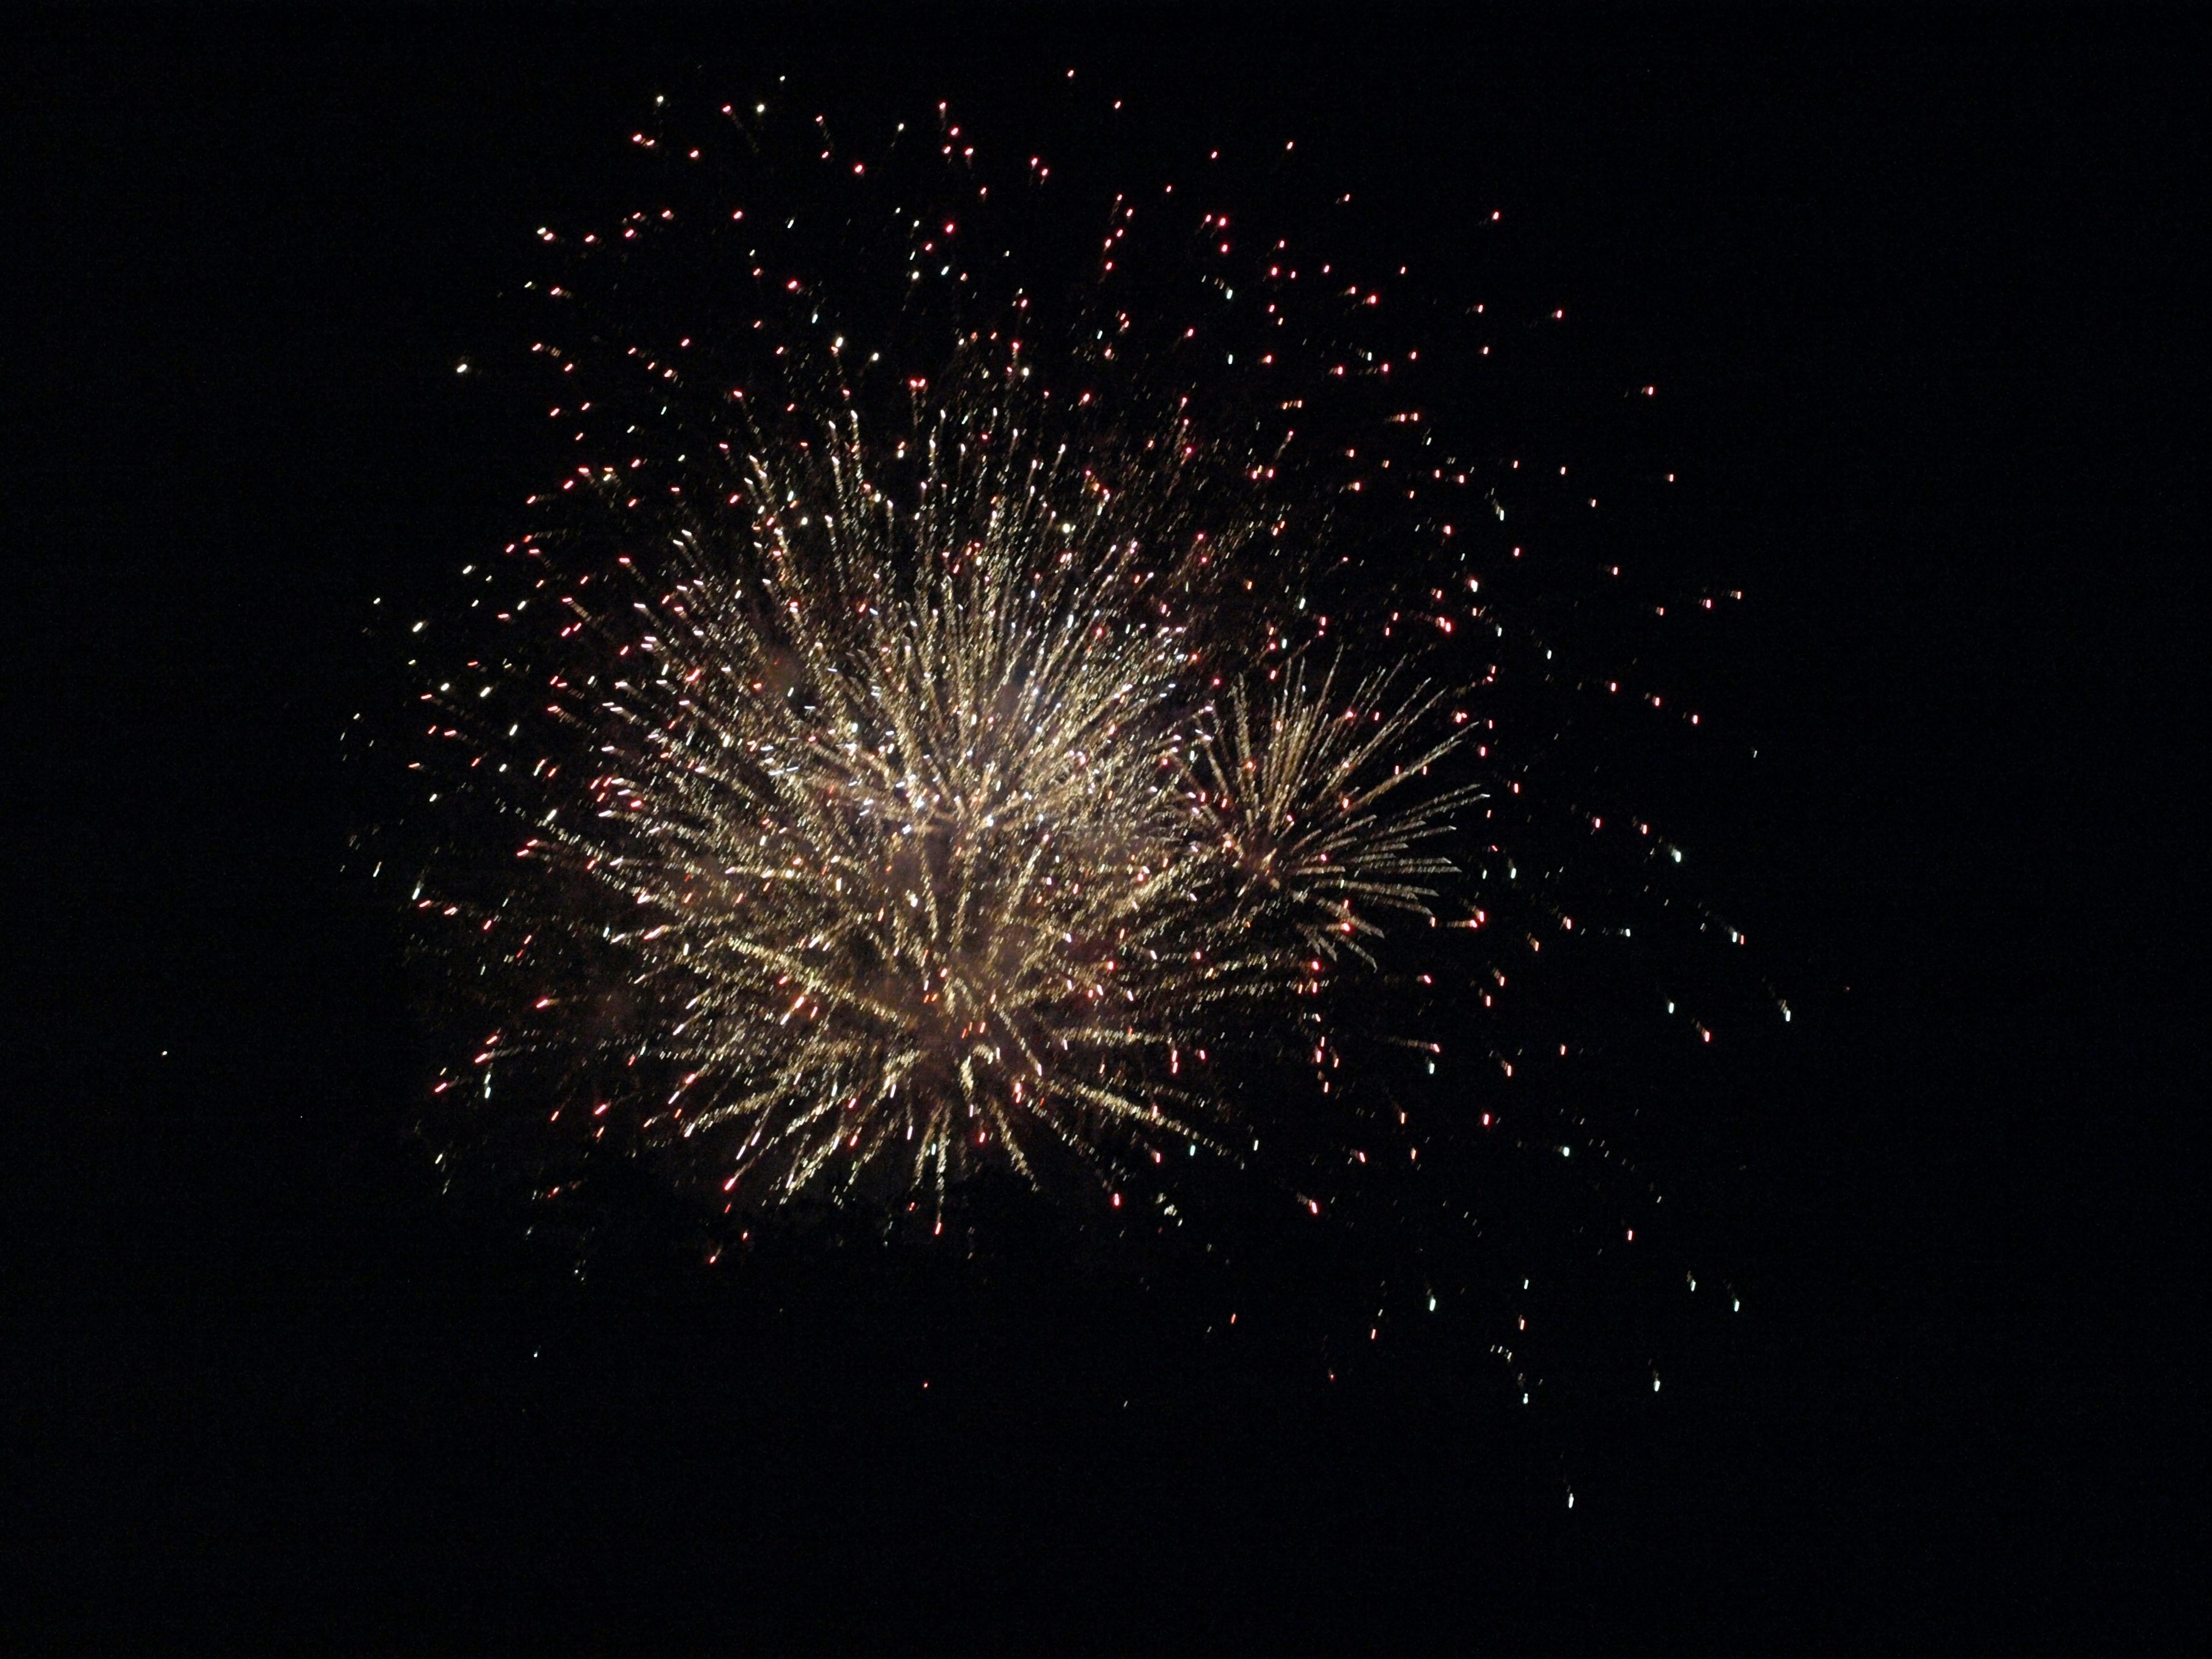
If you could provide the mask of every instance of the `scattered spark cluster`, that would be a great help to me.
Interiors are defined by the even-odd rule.
[[[1494,445],[1450,446],[1431,399],[1497,363],[1493,307],[1399,304],[1388,267],[1263,232],[1187,180],[1068,199],[1048,157],[994,170],[950,110],[855,143],[747,100],[685,137],[665,106],[634,137],[661,199],[589,228],[542,228],[548,271],[524,287],[555,458],[527,506],[538,517],[451,614],[411,625],[422,690],[416,760],[441,830],[410,902],[487,1029],[434,1087],[585,1135],[667,1147],[728,1206],[866,1191],[892,1207],[991,1169],[1173,1218],[1176,1169],[1252,1164],[1304,1094],[1326,1126],[1280,1186],[1310,1212],[1390,1133],[1418,1174],[1440,1063],[1455,1068],[1454,1128],[1481,1139],[1508,1121],[1497,1091],[1570,1045],[1506,1023],[1498,1004],[1547,942],[1631,936],[1625,912],[1562,896],[1586,854],[1526,836],[1540,732],[1514,755],[1499,727],[1554,724],[1522,684],[1680,715],[1657,691],[1570,669],[1510,591],[1544,526],[1601,509],[1585,479]],[[1643,892],[1681,853],[1637,814],[1551,793],[1546,805],[1588,845],[1618,838]],[[1515,1142],[1552,1148],[1561,1131],[1524,1115]],[[1516,321],[1522,333],[1565,323],[1556,306]]]

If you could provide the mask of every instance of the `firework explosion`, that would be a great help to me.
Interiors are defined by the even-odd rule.
[[[672,1130],[726,1138],[733,1182],[758,1166],[789,1192],[832,1170],[883,1159],[935,1186],[998,1158],[1026,1176],[1068,1155],[1108,1182],[1120,1153],[1223,1144],[1215,1097],[1196,1080],[1225,1039],[1279,1019],[1378,929],[1377,913],[1422,913],[1445,861],[1426,850],[1463,791],[1416,788],[1456,736],[1419,738],[1436,694],[1386,702],[1386,686],[1298,663],[1221,686],[1202,666],[1218,653],[1219,573],[1241,568],[1233,536],[1156,556],[1181,517],[1176,472],[1147,477],[1060,441],[1018,406],[986,404],[987,370],[974,396],[930,407],[909,479],[883,477],[860,420],[828,423],[810,444],[732,444],[729,498],[761,506],[736,534],[681,533],[659,597],[610,621],[579,596],[567,605],[607,672],[555,705],[591,739],[596,763],[522,849],[562,893],[595,896],[556,915],[618,918],[605,942],[627,957],[643,1032],[610,1033],[610,1050],[643,1049],[684,1075],[664,1108]],[[516,1045],[567,1044],[566,1012],[551,1002]]]
[[[1241,246],[1226,213],[1115,193],[1073,260],[1034,234],[1051,168],[1037,157],[997,197],[949,116],[863,160],[813,125],[822,181],[761,161],[763,125],[726,106],[749,152],[736,182],[667,131],[635,135],[672,202],[591,232],[539,234],[561,265],[526,289],[550,311],[531,354],[551,370],[556,430],[585,449],[531,504],[547,520],[511,544],[441,653],[422,759],[443,830],[411,901],[488,1031],[435,1087],[550,1119],[683,1152],[686,1175],[751,1206],[807,1192],[935,1194],[989,1169],[1121,1203],[1133,1169],[1200,1156],[1245,1163],[1301,1090],[1345,1113],[1346,988],[1380,983],[1391,1009],[1353,1017],[1361,1036],[1433,1059],[1434,933],[1484,926],[1474,888],[1517,880],[1511,856],[1457,821],[1492,817],[1497,676],[1507,641],[1469,558],[1520,559],[1501,532],[1518,459],[1474,465],[1443,452],[1414,396],[1422,349],[1376,342],[1380,288],[1279,238]],[[1488,1010],[1507,978],[1489,961],[1456,964]],[[1575,927],[1556,903],[1531,925]]]

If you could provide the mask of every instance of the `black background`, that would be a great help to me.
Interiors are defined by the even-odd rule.
[[[46,15],[14,26],[6,61],[4,549],[14,1087],[5,1111],[5,1628],[20,1650],[424,1651],[2167,1651],[2185,1645],[2183,1509],[2200,1456],[2174,1416],[2194,1297],[2196,910],[2199,525],[2203,33],[2180,13],[1662,11],[1474,17],[911,11],[730,17],[309,10]],[[354,641],[370,594],[415,593],[512,526],[516,470],[453,374],[545,213],[589,198],[645,98],[695,69],[1016,104],[1067,63],[1146,100],[1171,138],[1267,125],[1323,143],[1416,251],[1445,257],[1474,202],[1512,210],[1522,271],[1558,292],[1625,374],[1661,383],[1705,555],[1750,595],[1704,691],[1764,755],[1723,793],[1671,802],[1712,878],[1813,1012],[1713,1085],[1738,1101],[1730,1250],[1753,1306],[1641,1410],[1590,1407],[1551,1426],[1455,1399],[1432,1368],[1379,1366],[1334,1389],[1289,1360],[1223,1364],[1126,1286],[1004,1261],[988,1282],[790,1257],[734,1282],[670,1260],[607,1261],[582,1282],[500,1211],[446,1202],[404,1128],[410,1040],[387,928],[337,871],[358,808],[333,741],[372,668]]]

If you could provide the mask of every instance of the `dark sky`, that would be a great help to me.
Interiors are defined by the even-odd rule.
[[[1098,8],[1049,27],[1010,8],[939,27],[934,9],[727,16],[308,9],[53,13],[16,22],[7,54],[0,468],[16,1057],[5,1122],[0,1628],[21,1651],[2167,1651],[2184,1630],[2179,1334],[2197,1304],[2183,1109],[2194,1103],[2202,836],[2182,812],[2201,786],[2201,265],[2203,35],[2183,14],[1772,9],[1387,21]],[[599,201],[639,103],[661,85],[788,70],[842,97],[949,95],[1012,126],[1063,63],[1148,102],[1161,145],[1265,129],[1310,137],[1416,254],[1448,267],[1471,202],[1511,208],[1522,277],[1575,308],[1597,358],[1662,385],[1699,558],[1747,591],[1745,620],[1696,673],[1764,760],[1672,799],[1717,889],[1814,1014],[1713,1081],[1730,1213],[1715,1224],[1755,1316],[1687,1346],[1663,1403],[1562,1411],[1542,1426],[1455,1394],[1437,1364],[1377,1364],[1333,1390],[1284,1353],[1227,1362],[1109,1271],[1001,1260],[992,1276],[789,1257],[736,1286],[643,1249],[574,1274],[500,1208],[447,1203],[405,1128],[412,1036],[387,925],[338,868],[362,805],[333,739],[376,672],[356,640],[371,593],[416,595],[512,525],[519,453],[454,380],[543,216]]]

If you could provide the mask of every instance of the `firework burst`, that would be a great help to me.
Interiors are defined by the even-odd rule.
[[[697,1146],[726,1188],[777,1197],[876,1171],[931,1191],[995,1165],[1038,1182],[1078,1170],[1112,1193],[1127,1161],[1240,1146],[1218,1066],[1254,1048],[1328,1052],[1322,994],[1339,968],[1370,966],[1387,917],[1429,918],[1449,817],[1474,786],[1435,775],[1468,726],[1400,665],[1356,673],[1319,634],[1297,647],[1271,614],[1313,551],[1288,546],[1270,458],[1194,426],[1185,399],[1136,416],[1029,390],[1018,343],[969,331],[935,376],[907,380],[902,418],[868,420],[837,360],[787,362],[781,403],[733,396],[696,440],[665,513],[638,520],[632,469],[580,467],[567,492],[607,510],[565,541],[575,558],[556,580],[546,539],[517,544],[538,575],[502,623],[540,597],[535,662],[513,636],[430,695],[434,734],[468,752],[459,789],[524,834],[511,877],[435,908],[480,916],[478,972],[519,994],[477,1057],[602,1118],[620,1098],[648,1133]]]
[[[1291,1131],[1291,1189],[1368,1158],[1354,1140],[1408,1114],[1374,1066],[1342,1070],[1348,1042],[1413,1048],[1431,1079],[1441,1052],[1422,1024],[1491,1007],[1509,981],[1481,926],[1522,880],[1496,816],[1525,805],[1497,757],[1499,665],[1519,652],[1526,689],[1555,684],[1552,649],[1502,621],[1486,580],[1525,569],[1504,503],[1528,492],[1518,458],[1454,456],[1417,400],[1449,331],[1434,317],[1381,337],[1381,286],[1176,194],[1098,200],[1104,233],[1048,205],[1046,165],[989,183],[949,115],[861,160],[813,123],[797,164],[772,163],[744,112],[726,108],[749,158],[733,176],[666,133],[635,136],[673,203],[581,234],[541,231],[555,265],[527,290],[566,469],[530,500],[540,519],[428,642],[426,775],[438,835],[412,898],[474,1044],[436,1083],[484,1125],[529,1117],[673,1153],[681,1176],[751,1206],[812,1192],[902,1201],[1001,1169],[1042,1187],[1110,1194],[1201,1152],[1242,1164],[1274,1130]],[[1556,901],[1530,892],[1512,915],[1517,951],[1577,925]],[[1466,1044],[1510,1083],[1533,1045]],[[1076,222],[1080,242],[1037,252],[1039,232]]]
[[[483,1064],[552,1066],[603,1095],[672,1079],[643,1127],[707,1148],[725,1184],[784,1196],[878,1166],[931,1189],[997,1163],[1032,1181],[1081,1169],[1110,1192],[1128,1158],[1231,1146],[1233,1118],[1212,1076],[1225,1052],[1328,1041],[1299,1017],[1340,965],[1369,963],[1387,916],[1422,917],[1449,866],[1437,844],[1471,786],[1430,777],[1459,744],[1439,691],[1287,648],[1246,596],[1284,571],[1279,517],[1248,481],[1265,474],[1170,415],[1149,433],[1057,418],[1008,362],[970,349],[889,434],[842,404],[771,420],[733,410],[689,494],[716,506],[655,520],[666,544],[602,556],[561,596],[555,665],[485,666],[481,685],[435,694],[446,726],[504,781],[491,797],[528,825],[516,882],[480,905],[502,964],[546,981],[484,1048]],[[501,736],[487,699],[529,678],[552,698]],[[583,480],[612,507],[630,486],[619,474]]]

